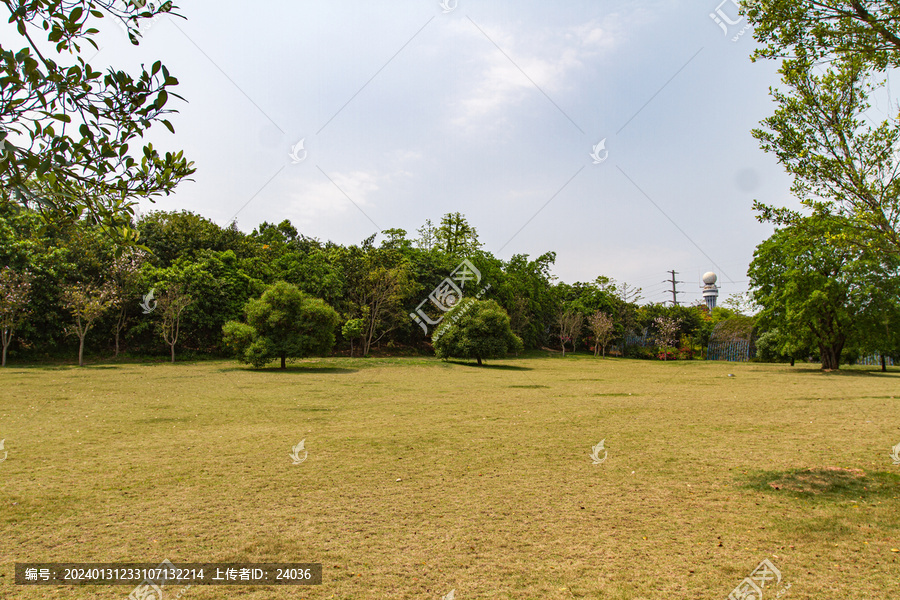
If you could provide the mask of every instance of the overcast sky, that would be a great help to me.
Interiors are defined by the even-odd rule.
[[[527,0],[466,0],[348,1],[266,0],[254,2],[181,2],[184,20],[166,16],[147,26],[141,46],[133,48],[118,27],[109,22],[98,38],[103,50],[91,62],[129,68],[160,59],[181,82],[177,91],[187,99],[173,119],[175,136],[160,128],[150,138],[160,149],[182,149],[198,168],[195,177],[151,208],[194,211],[224,226],[234,220],[247,233],[261,222],[288,219],[305,235],[348,245],[386,228],[405,228],[412,238],[425,220],[460,210],[478,230],[485,249],[502,258],[558,252],[554,272],[563,282],[588,281],[602,274],[644,288],[644,301],[665,301],[667,270],[677,270],[682,303],[699,300],[699,276],[709,269],[718,272],[722,298],[747,288],[746,272],[755,246],[773,231],[753,218],[752,200],[791,206],[790,179],[772,156],[761,151],[749,131],[774,110],[767,88],[778,83],[775,62],[750,63],[754,40],[740,21],[733,1],[643,0],[567,1],[565,5]],[[710,16],[718,7],[721,26]]]

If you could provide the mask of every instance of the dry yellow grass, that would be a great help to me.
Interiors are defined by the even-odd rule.
[[[248,370],[227,362],[73,367],[8,368],[0,372],[0,439],[6,438],[7,460],[0,463],[0,598],[126,598],[130,587],[14,587],[12,563],[30,561],[107,562],[322,562],[325,582],[317,587],[192,587],[182,598],[311,599],[440,599],[454,588],[456,599],[723,599],[766,557],[782,571],[784,598],[886,599],[900,595],[900,527],[900,470],[887,455],[900,440],[900,370],[885,374],[858,368],[828,375],[800,366],[690,362],[641,362],[580,356],[496,361],[484,368],[427,359],[331,359],[303,362],[285,372]],[[309,459],[294,466],[288,453],[304,438]],[[603,438],[609,458],[596,466],[588,455]]]

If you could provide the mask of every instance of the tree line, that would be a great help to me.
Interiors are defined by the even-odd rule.
[[[556,255],[550,251],[536,258],[518,254],[504,262],[481,248],[476,229],[459,213],[444,214],[437,226],[427,222],[412,236],[400,229],[390,229],[350,246],[304,237],[287,219],[278,224],[265,223],[245,234],[233,224],[225,228],[192,212],[150,212],[132,223],[141,246],[124,245],[85,219],[48,222],[36,212],[8,200],[0,203],[0,308],[4,353],[22,360],[66,357],[86,353],[103,356],[168,354],[174,360],[176,347],[190,356],[226,356],[238,351],[263,356],[259,331],[267,319],[259,302],[265,292],[286,294],[285,288],[271,289],[281,281],[304,295],[298,302],[319,302],[334,314],[320,317],[335,326],[332,342],[312,344],[318,352],[365,356],[374,352],[432,352],[431,340],[409,315],[465,258],[475,264],[489,288],[479,300],[492,301],[508,316],[511,330],[522,342],[522,349],[593,350],[600,355],[632,333],[647,328],[656,333],[660,316],[679,321],[678,334],[667,345],[687,344],[697,349],[706,342],[713,323],[735,312],[720,308],[713,317],[699,307],[639,306],[639,290],[600,275],[592,282],[563,283],[551,274]],[[654,356],[651,350],[635,346],[624,350],[631,356]]]

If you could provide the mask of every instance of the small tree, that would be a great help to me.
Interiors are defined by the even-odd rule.
[[[508,314],[493,300],[477,300],[473,298],[463,298],[455,307],[448,312],[433,336],[433,343],[437,358],[475,358],[479,367],[484,359],[505,357],[509,353],[522,351],[523,345],[522,340],[512,332]]]
[[[281,281],[269,287],[260,298],[251,300],[245,307],[247,323],[230,321],[223,326],[224,342],[234,350],[239,361],[250,364],[257,368],[262,367],[276,358],[280,358],[280,368],[285,370],[287,358],[298,358],[329,353],[334,345],[336,328],[340,320],[337,312],[322,300],[307,296],[294,285]]]
[[[354,348],[353,344],[354,340],[361,338],[365,330],[365,320],[360,318],[347,320],[342,328],[342,335],[351,342],[351,358],[354,354]]]
[[[588,325],[594,337],[595,342],[594,351],[594,357],[599,356],[601,347],[605,358],[605,348],[613,338],[615,334],[614,327],[614,323],[611,317],[601,311],[597,311],[588,318]]]
[[[14,331],[25,319],[28,313],[26,309],[31,289],[31,277],[29,273],[19,273],[8,267],[4,267],[0,272],[0,341],[2,341],[2,362],[0,366],[6,367],[7,350],[13,338]]]
[[[557,321],[559,329],[559,337],[562,349],[563,357],[565,357],[566,343],[571,342],[574,353],[578,337],[580,335],[584,320],[582,312],[572,309],[568,309],[558,314]]]
[[[679,339],[680,333],[681,320],[673,317],[658,316],[654,320],[657,330],[657,334],[656,338],[657,342],[661,347],[663,352],[664,360],[667,360],[668,348],[676,345]]]
[[[160,328],[161,334],[165,342],[170,346],[171,356],[171,362],[175,363],[175,346],[179,338],[181,317],[184,310],[194,301],[189,294],[185,293],[180,284],[170,284],[158,300],[159,313],[161,317]]]
[[[68,328],[68,332],[77,334],[79,341],[78,364],[83,367],[83,352],[85,338],[92,326],[115,302],[115,292],[110,284],[97,285],[88,283],[77,283],[63,287],[63,303],[66,308],[74,317],[75,323]]]

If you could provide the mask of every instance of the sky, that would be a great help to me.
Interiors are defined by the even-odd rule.
[[[762,152],[750,131],[774,110],[768,87],[778,85],[777,62],[750,62],[755,42],[732,0],[570,0],[563,5],[527,0],[458,0],[352,1],[265,0],[254,2],[182,2],[182,19],[166,15],[144,25],[142,44],[133,47],[118,26],[107,18],[97,39],[102,49],[90,62],[96,69],[108,63],[129,70],[160,59],[180,81],[174,136],[159,125],[147,138],[162,150],[183,150],[198,171],[174,193],[140,209],[192,210],[224,226],[235,220],[242,231],[288,218],[303,235],[350,245],[387,228],[403,228],[413,237],[427,218],[436,223],[447,212],[461,211],[477,229],[484,248],[505,261],[516,254],[558,253],[553,274],[569,284],[605,276],[643,288],[643,302],[671,300],[668,270],[676,270],[680,302],[690,304],[700,300],[700,277],[708,270],[719,274],[720,298],[748,289],[747,269],[756,246],[774,230],[756,221],[752,201],[797,206],[789,191],[791,180],[773,156]]]

